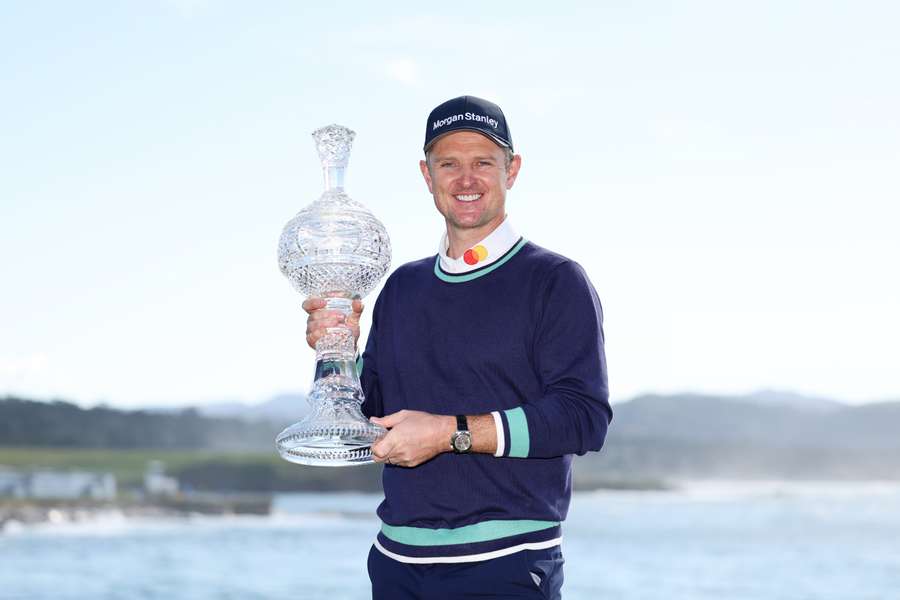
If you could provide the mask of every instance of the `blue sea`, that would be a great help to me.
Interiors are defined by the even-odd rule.
[[[564,529],[565,583],[562,596],[568,600],[606,599],[625,600],[679,599],[684,600],[890,600],[900,598],[900,483],[694,482],[670,492],[576,492]],[[222,600],[229,599],[362,599],[370,597],[365,559],[379,524],[373,514],[381,495],[345,494],[286,494],[277,497],[271,517],[128,518],[113,512],[82,521],[7,527],[0,535],[0,599],[110,599]]]

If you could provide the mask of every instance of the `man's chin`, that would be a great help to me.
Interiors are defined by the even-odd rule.
[[[476,230],[484,227],[489,223],[482,219],[453,219],[449,221],[450,225],[459,230]]]

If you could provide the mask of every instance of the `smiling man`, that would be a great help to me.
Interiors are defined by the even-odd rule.
[[[383,524],[368,557],[374,599],[559,598],[562,581],[561,531],[572,493],[572,455],[601,450],[612,414],[609,404],[600,301],[580,265],[526,240],[515,231],[506,212],[506,195],[521,168],[521,157],[515,154],[505,116],[496,104],[467,95],[442,103],[428,116],[421,173],[446,224],[436,255],[401,266],[389,277],[376,302],[366,348],[361,360],[361,379],[366,398],[362,411],[390,431],[371,447],[376,460],[386,463],[383,474],[384,499],[377,511]],[[324,302],[312,298],[303,305],[310,313],[306,338],[311,345],[341,318],[322,309]],[[347,323],[358,337],[359,302]]]

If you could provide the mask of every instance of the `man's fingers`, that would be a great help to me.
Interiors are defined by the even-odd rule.
[[[407,414],[407,410],[402,410],[380,418],[377,417],[373,417],[369,420],[386,428],[391,428],[395,426],[406,418]]]
[[[327,305],[324,299],[313,297],[305,299],[301,306],[307,313],[311,313],[316,310],[320,309]]]
[[[361,317],[364,307],[363,303],[358,299],[354,299],[352,307],[352,312],[348,315],[346,320],[347,324],[355,327],[359,326]]]
[[[309,317],[307,323],[307,331],[323,330],[330,327],[335,327],[344,323],[345,319],[343,315],[339,313],[333,313],[335,314],[315,315]]]
[[[347,323],[344,314],[338,311],[327,311],[314,308],[307,320],[306,336],[306,340],[309,346],[314,348],[318,340],[327,333],[327,329],[351,324]],[[307,306],[307,302],[304,302],[304,306]]]
[[[376,441],[371,447],[373,458],[376,462],[386,462],[394,446],[393,438],[389,436],[384,436]]]
[[[308,322],[315,322],[329,320],[334,320],[343,321],[346,317],[341,311],[316,309],[308,318]]]
[[[307,341],[315,348],[315,344],[328,333],[326,329],[316,329],[314,330],[307,331],[306,336]]]

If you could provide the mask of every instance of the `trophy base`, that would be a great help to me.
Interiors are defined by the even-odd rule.
[[[276,438],[276,446],[281,457],[290,462],[303,465],[332,467],[351,466],[370,464],[374,462],[371,452],[371,446],[375,441],[386,433],[385,429],[368,421],[362,414],[357,403],[344,403],[332,404],[325,402],[300,421],[282,431]]]

